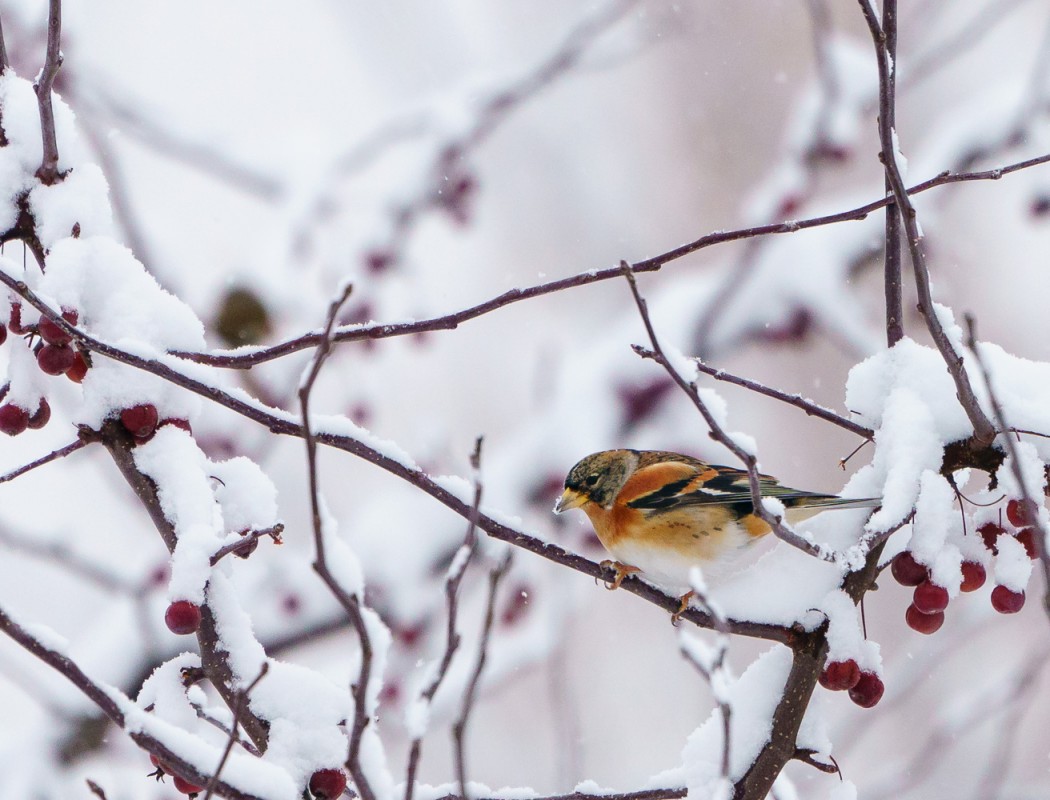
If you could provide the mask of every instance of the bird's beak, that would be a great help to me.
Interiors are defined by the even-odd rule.
[[[588,499],[586,496],[567,487],[554,506],[553,512],[557,514],[576,508],[580,507],[586,503]]]

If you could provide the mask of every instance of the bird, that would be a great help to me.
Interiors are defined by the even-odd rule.
[[[572,466],[564,482],[564,489],[553,510],[557,515],[578,507],[587,514],[601,543],[613,558],[601,562],[601,567],[614,570],[615,579],[606,588],[617,589],[628,575],[640,572],[664,589],[690,588],[690,570],[699,565],[706,574],[723,572],[752,544],[772,531],[769,525],[754,513],[748,471],[712,464],[676,452],[657,450],[611,449],[590,454]],[[785,505],[787,522],[794,524],[824,510],[875,507],[882,503],[878,498],[848,498],[782,486],[774,476],[758,475],[761,496],[779,499]],[[680,596],[680,609],[671,619],[676,623],[695,593],[691,590]]]

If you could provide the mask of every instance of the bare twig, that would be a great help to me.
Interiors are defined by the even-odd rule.
[[[1037,510],[1039,506],[1033,498],[1026,483],[1022,470],[1019,451],[1013,436],[1006,434],[1001,437],[1010,455],[1010,464],[1021,495],[1020,499],[1028,524],[1036,529],[1035,540],[1037,555],[1044,574],[1045,584],[1043,603],[1045,612],[1050,616],[1050,555],[1047,551],[1047,543],[1046,530],[1041,521]],[[1003,408],[996,394],[991,378],[991,374],[980,352],[976,338],[976,324],[973,315],[968,313],[964,317],[967,328],[967,345],[973,354],[987,389],[989,401],[1001,431],[1010,430]]]
[[[41,165],[35,176],[45,185],[51,185],[59,179],[58,166],[58,152],[52,98],[53,83],[62,63],[62,57],[60,49],[61,29],[61,0],[49,0],[49,13],[47,31],[47,45],[45,62],[39,78],[34,87],[37,97],[41,127],[43,154]]]
[[[106,794],[100,785],[91,779],[86,779],[86,784],[88,787],[89,791],[101,800],[107,800]]]
[[[622,267],[591,269],[572,276],[527,287],[512,289],[479,304],[448,314],[413,322],[355,325],[337,329],[333,335],[333,342],[372,340],[458,328],[460,324],[518,302],[612,279],[622,277]],[[656,272],[668,264],[707,247],[763,236],[789,234],[802,230],[862,219],[895,201],[888,196],[843,212],[804,219],[711,233],[685,244],[631,265],[633,273]],[[319,331],[313,331],[269,347],[205,353],[190,351],[172,351],[172,355],[198,363],[225,368],[244,369],[317,346],[323,334]],[[989,170],[960,173],[943,172],[906,190],[912,195],[950,184],[978,181],[998,180],[1007,175],[1050,162],[1050,153]],[[73,326],[45,314],[64,330],[71,330]]]
[[[303,437],[306,445],[313,531],[316,553],[313,568],[346,612],[358,638],[361,651],[361,660],[358,677],[352,688],[355,705],[347,764],[358,792],[363,800],[375,800],[375,795],[359,758],[362,737],[370,718],[367,706],[368,689],[371,678],[373,648],[358,595],[347,591],[330,570],[327,562],[316,452],[318,440],[313,431],[310,419],[310,401],[313,388],[332,346],[331,334],[339,311],[352,293],[352,285],[348,283],[330,305],[324,335],[317,346],[314,357],[299,388]]]
[[[773,515],[764,507],[756,458],[727,434],[699,396],[695,381],[690,383],[681,375],[667,357],[660,345],[647,310],[647,305],[638,288],[634,273],[626,262],[622,262],[621,273],[627,280],[653,350],[634,345],[635,352],[660,364],[674,381],[689,397],[708,425],[710,437],[730,450],[745,466],[747,470],[754,514],[764,521],[779,539],[815,557],[828,561],[834,561],[836,556],[784,526],[781,518]]]
[[[2,24],[0,24],[0,74],[4,74],[10,66],[10,63],[6,47],[5,38],[3,32]]]
[[[239,554],[252,552],[258,539],[268,535],[276,545],[281,543],[281,536],[285,527],[282,522],[264,529],[250,531],[243,535],[240,539],[221,548],[210,557],[210,565],[214,566],[223,558],[231,553]]]
[[[458,608],[458,593],[468,566],[477,550],[477,526],[483,488],[480,476],[480,459],[482,440],[480,436],[476,441],[474,451],[471,457],[471,464],[475,477],[475,489],[472,509],[463,545],[451,564],[445,585],[447,613],[446,642],[444,651],[433,678],[420,694],[420,699],[429,706],[446,675],[453,658],[461,642],[461,638],[456,628]],[[404,800],[412,800],[417,770],[422,749],[422,732],[413,737],[408,758]]]
[[[110,571],[99,563],[91,563],[63,543],[42,541],[39,537],[15,536],[0,526],[0,543],[12,550],[45,560],[62,568],[104,590],[131,596],[137,592],[136,587]]]
[[[901,253],[901,218],[898,205],[894,202],[885,208],[885,255],[884,274],[887,343],[891,348],[904,337],[903,319]],[[882,26],[885,37],[885,50],[889,64],[885,84],[880,95],[880,120],[891,130],[895,128],[897,17],[897,0],[883,0]],[[893,189],[888,175],[885,180],[886,194],[892,194]]]
[[[479,638],[477,660],[465,692],[460,714],[452,728],[453,752],[456,773],[461,795],[465,800],[470,800],[467,789],[464,743],[467,726],[473,709],[481,676],[485,665],[495,613],[496,597],[499,584],[511,565],[511,554],[508,552],[499,565],[490,572],[488,598],[484,622]]]
[[[790,394],[726,372],[724,370],[711,367],[698,358],[693,360],[698,370],[718,380],[736,385],[792,405],[802,410],[808,415],[817,417],[870,440],[875,436],[873,431],[797,394]]]
[[[987,447],[996,436],[994,427],[978,403],[963,364],[963,357],[956,350],[938,318],[931,293],[930,281],[915,210],[903,181],[897,159],[896,132],[890,123],[893,101],[890,56],[887,50],[887,35],[882,29],[869,0],[858,0],[870,30],[878,62],[880,94],[879,136],[886,179],[892,188],[892,194],[902,216],[918,294],[918,307],[924,318],[929,332],[942,356],[956,387],[956,395],[974,430],[974,437],[977,443]]]
[[[0,476],[0,484],[10,481],[36,468],[62,458],[86,446],[87,442],[78,438],[73,442],[48,454]]]
[[[215,770],[205,788],[204,800],[210,800],[218,784],[219,778],[233,748],[238,741],[237,730],[241,713],[246,709],[251,693],[268,672],[269,662],[264,662],[256,678],[246,687],[238,693],[238,702],[234,704],[230,732],[225,749]]]

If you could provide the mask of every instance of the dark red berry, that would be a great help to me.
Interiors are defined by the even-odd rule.
[[[0,407],[0,431],[10,436],[15,436],[22,433],[27,429],[29,421],[29,415],[26,410],[12,403],[8,403]]]
[[[942,613],[947,606],[949,601],[948,590],[927,580],[916,587],[913,597],[913,605],[920,612],[926,614]]]
[[[1044,195],[1039,195],[1033,199],[1030,205],[1030,213],[1036,217],[1041,217],[1050,214],[1050,196]]]
[[[50,344],[57,345],[62,345],[67,344],[72,340],[72,336],[64,331],[54,322],[50,319],[42,316],[39,321],[37,328],[37,332],[44,341]],[[66,321],[75,326],[78,321],[78,313],[73,309],[63,309],[61,316]]]
[[[120,415],[121,422],[128,431],[137,439],[145,439],[151,436],[156,430],[159,419],[156,407],[151,404],[141,404],[123,410]]]
[[[7,338],[7,330],[6,326],[0,325],[0,345],[3,345]]]
[[[964,561],[961,566],[962,575],[961,592],[971,592],[976,590],[983,586],[986,580],[986,571],[983,565],[979,563],[970,561]]]
[[[834,691],[843,691],[851,689],[858,684],[861,674],[859,667],[854,659],[849,659],[845,661],[835,661],[827,664],[819,677],[819,682],[824,688]]]
[[[858,682],[849,692],[850,699],[858,705],[864,708],[871,708],[879,702],[883,695],[885,688],[883,681],[877,674],[870,672],[862,672]]]
[[[944,624],[945,616],[943,612],[937,612],[930,614],[923,613],[913,604],[907,608],[905,615],[905,620],[909,627],[918,632],[929,635],[936,632]]]
[[[46,374],[56,376],[65,374],[75,363],[75,351],[67,345],[45,344],[37,353],[38,367]]]
[[[1030,559],[1035,560],[1038,556],[1038,552],[1036,544],[1036,529],[1032,527],[1025,527],[1016,534],[1016,538],[1024,547],[1027,554]]]
[[[998,524],[994,522],[988,522],[978,528],[978,532],[981,536],[987,549],[991,551],[993,555],[997,555],[998,552],[996,543],[999,536],[1004,533],[1004,529]]]
[[[1025,602],[1025,594],[1023,591],[1019,592],[1015,592],[1002,585],[998,585],[992,590],[991,597],[991,602],[994,609],[1000,613],[1005,614],[1015,613],[1021,610]]]
[[[1034,520],[1029,517],[1034,516],[1026,506],[1026,502],[1020,499],[1010,499],[1007,504],[1006,516],[1012,525],[1019,528],[1031,524]]]
[[[323,769],[314,772],[309,781],[310,792],[317,798],[324,800],[329,800],[340,796],[346,788],[347,778],[341,769]]]
[[[201,611],[197,605],[189,601],[179,600],[171,603],[165,613],[165,622],[168,628],[175,634],[183,635],[195,633],[199,628],[201,621]]]
[[[11,304],[8,326],[11,332],[20,335],[27,333],[27,329],[22,325],[21,316],[22,307],[20,303],[15,302]]]
[[[368,270],[373,273],[381,273],[386,271],[392,264],[394,260],[392,253],[381,250],[377,250],[369,253],[365,256],[365,263]]]
[[[203,791],[203,787],[195,785],[189,781],[184,779],[176,775],[173,778],[173,784],[175,789],[183,794],[194,795]]]
[[[500,616],[501,624],[509,626],[514,625],[526,614],[530,600],[531,587],[525,583],[514,588],[503,607]]]
[[[41,429],[47,424],[51,417],[51,409],[46,399],[41,398],[37,410],[28,418],[28,427],[31,429]]]
[[[81,383],[87,372],[89,365],[83,353],[79,351],[75,351],[75,356],[74,363],[66,373],[66,377],[77,383]]]
[[[891,563],[891,572],[893,576],[902,586],[917,586],[927,579],[928,575],[927,568],[915,560],[913,555],[908,551],[903,551],[896,556]]]

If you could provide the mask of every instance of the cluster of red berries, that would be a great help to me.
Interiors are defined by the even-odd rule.
[[[854,658],[841,661],[828,662],[819,677],[819,682],[824,688],[834,691],[848,691],[851,700],[863,708],[871,708],[879,702],[884,694],[885,686],[878,674],[874,672],[861,670]]]
[[[79,384],[90,366],[84,352],[72,346],[72,337],[50,319],[42,316],[36,325],[25,325],[21,322],[21,303],[12,303],[7,327],[0,326],[0,346],[6,341],[9,329],[14,335],[38,337],[39,341],[33,346],[39,368],[46,374],[54,376],[64,375]],[[11,402],[0,405],[0,431],[14,437],[28,429],[38,429],[44,427],[51,418],[51,408],[43,397],[35,410],[29,410]],[[76,309],[62,308],[62,318],[71,325],[76,325],[79,319]]]
[[[926,566],[918,562],[910,552],[904,551],[896,556],[891,563],[891,573],[901,585],[915,587],[912,602],[905,614],[906,623],[916,631],[926,634],[934,634],[944,623],[944,613],[949,601],[947,589],[933,582]],[[1007,504],[1006,514],[1011,530],[996,522],[985,523],[977,530],[992,555],[998,555],[998,538],[1003,535],[1011,535],[1023,545],[1030,559],[1037,558],[1036,529],[1029,526],[1030,520],[1022,502],[1012,498]],[[1007,614],[1019,612],[1025,602],[1025,591],[1014,591],[1003,585],[997,585],[991,592],[991,605],[1000,613]],[[982,587],[987,579],[985,567],[979,562],[965,561],[961,564],[962,574],[961,592],[972,592]]]

